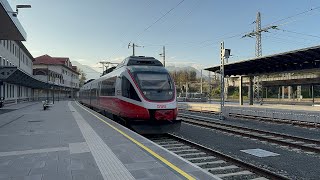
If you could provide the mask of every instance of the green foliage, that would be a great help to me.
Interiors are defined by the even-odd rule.
[[[220,85],[215,88],[213,88],[210,95],[212,96],[210,97],[218,97],[219,96],[220,98],[220,93],[221,93],[220,89]]]
[[[82,87],[84,84],[87,78],[86,79],[86,74],[83,70],[79,69],[77,70],[79,74],[80,73],[79,83],[79,87]]]

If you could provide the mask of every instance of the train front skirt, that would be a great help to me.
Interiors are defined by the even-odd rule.
[[[145,120],[137,121],[131,121],[130,123],[130,127],[135,131],[140,134],[163,134],[167,133],[180,132],[181,120],[177,119],[178,120],[168,121],[152,121],[146,122]]]

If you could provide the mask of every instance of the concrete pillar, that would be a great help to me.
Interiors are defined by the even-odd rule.
[[[250,76],[249,79],[249,89],[248,93],[249,99],[249,105],[253,105],[253,95],[254,97],[253,90],[253,76]]]
[[[243,78],[241,75],[239,78],[239,105],[243,105],[243,97],[242,88],[243,82]]]
[[[265,90],[266,92],[266,96],[265,96],[267,100],[268,96],[268,88],[266,86]]]
[[[301,86],[297,86],[297,99],[300,100],[301,100]]]
[[[312,99],[312,105],[314,105],[314,100],[315,102],[314,97],[314,85],[312,83],[311,87],[311,91]]]
[[[0,100],[2,96],[3,98],[2,93],[2,88],[3,84],[2,86],[3,82],[1,80],[0,83]],[[1,58],[0,60],[1,62]]]
[[[291,99],[292,95],[292,86],[288,86],[288,99]]]
[[[285,88],[286,87],[282,86],[282,99],[286,98],[285,97]]]
[[[227,100],[228,98],[228,92],[229,82],[229,78],[225,78],[224,81],[225,79],[224,83],[225,81],[224,94],[224,99]]]

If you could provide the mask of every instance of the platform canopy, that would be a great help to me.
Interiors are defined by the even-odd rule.
[[[258,75],[285,72],[300,71],[305,70],[320,69],[320,46],[315,46],[313,47],[305,48],[287,52],[271,55],[260,57],[232,63],[229,63],[224,66],[225,70],[225,76],[247,75],[251,76],[252,75]],[[220,65],[204,69],[213,72],[218,72],[219,74]]]
[[[15,13],[12,9],[9,4],[6,0],[0,0],[0,40],[10,40],[25,41],[27,36],[25,31],[23,28],[15,15]]]
[[[2,66],[0,69],[0,81],[4,81],[10,83],[17,84],[28,87],[35,88],[43,89],[48,88],[48,86],[49,84],[40,80],[36,79],[32,76],[31,76],[27,73],[17,67],[13,66]]]

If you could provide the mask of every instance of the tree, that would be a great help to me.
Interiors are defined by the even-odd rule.
[[[87,78],[86,79],[86,74],[83,70],[79,69],[78,70],[79,75],[80,73],[79,83],[79,87],[82,87],[84,84]]]
[[[192,81],[196,81],[197,80],[196,75],[196,71],[192,71],[190,72],[190,76],[189,80]]]
[[[210,95],[212,96],[210,97],[219,97],[220,95],[220,91],[221,93],[220,89],[220,85],[219,85],[215,88],[213,88]]]

